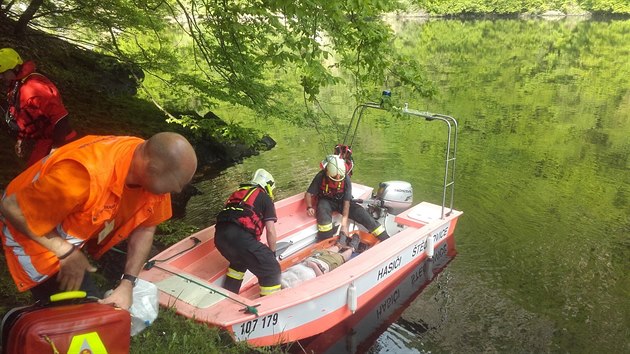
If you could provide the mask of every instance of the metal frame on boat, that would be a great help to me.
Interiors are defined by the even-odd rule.
[[[396,111],[406,115],[420,117],[430,121],[436,120],[441,121],[447,125],[447,131],[445,155],[444,177],[442,199],[442,210],[441,217],[448,216],[449,211],[445,213],[445,207],[447,199],[447,195],[450,195],[449,210],[453,211],[455,180],[455,166],[457,151],[458,125],[457,120],[450,116],[436,113],[426,112],[410,109],[406,103],[403,108],[390,107],[391,111]],[[360,122],[366,109],[388,110],[387,105],[384,100],[392,94],[388,91],[383,91],[383,100],[379,103],[370,102],[364,103],[356,107],[354,111],[346,132],[343,143],[345,145],[352,145],[356,136]],[[351,139],[350,134],[353,126],[354,128]]]
[[[391,109],[403,114],[444,122],[447,126],[447,140],[442,198],[441,206],[424,201],[403,211],[395,214],[376,196],[372,195],[372,188],[353,182],[353,197],[365,200],[367,205],[372,203],[383,210],[381,217],[396,225],[396,230],[390,239],[375,245],[331,271],[318,277],[304,281],[295,287],[284,289],[267,297],[259,297],[256,277],[246,278],[238,295],[221,288],[228,264],[214,246],[214,225],[197,233],[157,255],[140,275],[143,279],[156,283],[160,291],[160,304],[166,307],[173,307],[179,314],[213,326],[224,328],[237,340],[260,346],[291,342],[319,334],[352,317],[354,313],[368,305],[405,277],[413,275],[419,265],[433,256],[436,249],[447,249],[454,257],[455,243],[453,235],[457,221],[462,212],[453,209],[457,144],[457,121],[449,116],[413,110],[406,107],[399,109]],[[303,193],[276,202],[278,242],[288,246],[278,255],[283,270],[300,262],[313,250],[330,246],[335,240],[316,242],[316,219],[306,215]],[[385,104],[365,103],[355,109],[343,143],[352,144],[364,112],[370,108],[384,110]],[[352,140],[348,139],[354,126]]]

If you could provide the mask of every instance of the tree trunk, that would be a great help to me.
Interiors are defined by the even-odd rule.
[[[16,36],[23,36],[28,25],[28,24],[32,19],[43,3],[44,0],[32,0],[29,5],[19,18],[16,25],[14,32]]]
[[[6,17],[8,12],[9,12],[15,0],[7,2],[6,5],[4,0],[0,0],[0,16],[2,17]]]

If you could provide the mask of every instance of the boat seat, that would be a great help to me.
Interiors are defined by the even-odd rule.
[[[420,228],[436,220],[441,220],[441,214],[442,208],[441,206],[426,202],[422,202],[398,215],[394,219],[396,223],[417,228]]]
[[[275,203],[278,220],[275,225],[276,232],[278,240],[280,240],[289,234],[309,226],[316,224],[316,218],[306,215],[306,205],[302,196],[301,195],[297,195]]]

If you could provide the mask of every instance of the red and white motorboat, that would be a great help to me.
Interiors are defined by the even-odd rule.
[[[239,341],[247,341],[252,345],[263,346],[287,343],[317,335],[350,318],[380,298],[406,277],[411,277],[426,260],[434,256],[435,250],[446,249],[455,253],[454,229],[462,212],[453,209],[454,176],[457,138],[457,121],[449,116],[411,110],[405,107],[400,113],[422,118],[427,121],[443,121],[447,127],[442,200],[439,205],[424,201],[412,206],[412,187],[408,182],[392,181],[381,183],[377,193],[372,193],[372,188],[353,182],[353,195],[387,230],[391,238],[374,245],[360,225],[353,225],[369,248],[331,271],[265,297],[260,297],[257,279],[247,275],[238,295],[221,288],[229,264],[214,246],[214,225],[198,232],[172,246],[149,261],[140,277],[157,285],[160,291],[159,300],[162,306],[175,309],[177,313],[208,325],[223,328]],[[330,247],[337,238],[316,242],[316,219],[307,215],[302,193],[275,203],[277,213],[278,257],[283,270],[303,261],[314,250]],[[383,109],[382,104],[366,103],[356,108],[348,130],[359,123],[364,112],[368,108]],[[341,220],[337,214],[334,220]]]

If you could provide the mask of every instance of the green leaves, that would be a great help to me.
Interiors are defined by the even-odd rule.
[[[168,110],[205,110],[221,102],[241,105],[252,109],[263,117],[278,114],[286,103],[277,99],[279,93],[303,91],[307,102],[315,102],[322,88],[347,80],[353,84],[357,100],[362,100],[372,86],[381,86],[386,78],[400,76],[399,84],[419,88],[421,77],[412,68],[392,67],[409,63],[398,59],[392,48],[393,34],[388,25],[381,20],[380,15],[397,9],[397,3],[383,0],[355,0],[337,1],[315,0],[297,2],[281,0],[246,1],[174,0],[156,1],[104,0],[73,0],[65,1],[53,0],[45,4],[34,24],[54,28],[72,39],[88,44],[93,48],[115,56],[121,61],[140,65],[145,73],[144,87],[150,97]],[[195,127],[194,119],[179,119],[179,124]],[[293,75],[299,80],[278,79],[277,73]]]

